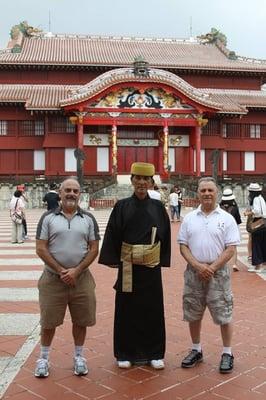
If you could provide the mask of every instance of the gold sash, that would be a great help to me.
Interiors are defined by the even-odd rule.
[[[121,261],[123,262],[122,279],[122,292],[132,292],[132,264],[142,265],[150,268],[154,267],[160,263],[160,242],[154,243],[157,228],[152,227],[152,235],[151,244],[147,245],[143,245],[139,244],[137,245],[133,245],[123,242],[121,250]]]

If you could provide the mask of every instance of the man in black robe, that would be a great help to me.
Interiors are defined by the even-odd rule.
[[[130,368],[132,364],[142,364],[149,363],[154,369],[164,369],[165,341],[165,326],[161,267],[170,267],[171,235],[169,217],[161,201],[149,198],[148,188],[155,171],[154,165],[147,163],[133,163],[131,167],[131,181],[134,187],[134,194],[130,197],[118,201],[115,205],[108,222],[99,259],[99,263],[118,268],[118,276],[114,288],[116,292],[114,330],[114,354],[120,368]]]

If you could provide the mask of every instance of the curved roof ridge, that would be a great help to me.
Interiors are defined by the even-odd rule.
[[[203,105],[215,108],[220,109],[220,104],[212,100],[210,95],[201,91],[201,89],[197,89],[181,78],[171,72],[159,69],[149,68],[149,76],[135,76],[133,68],[119,68],[104,73],[85,85],[73,91],[71,96],[69,98],[62,101],[61,105],[65,105],[74,104],[86,100],[99,94],[106,89],[107,89],[116,84],[127,82],[149,82],[165,84],[178,90],[186,96]]]

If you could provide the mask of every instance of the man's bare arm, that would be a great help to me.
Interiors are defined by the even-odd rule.
[[[221,254],[210,266],[210,267],[214,272],[225,265],[233,256],[235,251],[236,246],[235,245],[231,245],[227,247],[226,248]]]
[[[36,242],[36,252],[39,257],[50,267],[56,272],[60,275],[65,269],[62,265],[57,262],[50,253],[48,247],[48,240],[43,240],[37,239]]]
[[[213,276],[214,272],[212,269],[210,269],[209,265],[205,263],[202,263],[195,259],[190,250],[189,247],[184,244],[180,244],[180,250],[181,254],[185,259],[188,263],[190,265],[197,271],[201,279],[207,281]]]

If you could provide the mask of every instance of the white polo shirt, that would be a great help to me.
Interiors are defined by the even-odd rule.
[[[153,199],[160,200],[161,200],[161,196],[160,192],[157,191],[152,189],[149,189],[148,192],[149,197]]]
[[[208,263],[214,262],[229,245],[238,245],[240,242],[240,234],[235,220],[232,215],[217,206],[215,210],[208,215],[205,215],[201,210],[201,205],[198,208],[185,216],[181,225],[178,238],[178,243],[187,245],[192,254],[199,262]]]
[[[178,206],[179,202],[179,197],[178,193],[174,192],[172,192],[171,194],[170,192],[169,199],[169,205],[174,206]]]

